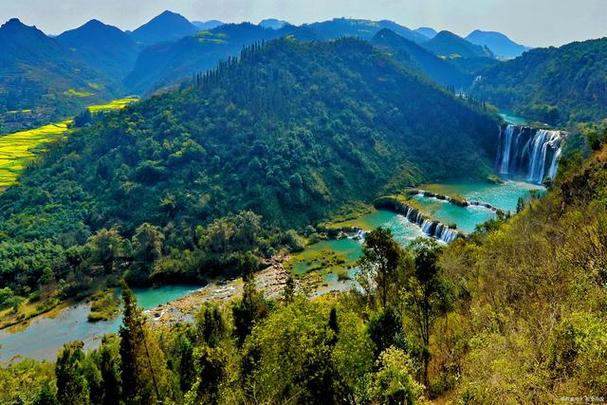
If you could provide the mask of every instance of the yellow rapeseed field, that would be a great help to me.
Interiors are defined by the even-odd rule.
[[[0,190],[15,184],[20,174],[27,165],[36,159],[39,154],[45,151],[45,147],[64,138],[68,134],[70,125],[73,121],[71,118],[58,123],[50,124],[37,128],[33,129],[0,136]],[[129,97],[123,99],[115,100],[106,104],[91,106],[87,108],[93,113],[120,109],[139,99],[133,97]]]

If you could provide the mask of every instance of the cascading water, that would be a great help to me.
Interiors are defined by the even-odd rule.
[[[425,234],[438,239],[446,243],[450,243],[458,238],[459,234],[456,229],[452,229],[441,223],[426,218],[422,213],[415,209],[407,206],[404,210],[403,214],[406,219],[420,227]]]
[[[503,143],[503,147],[502,160],[499,173],[502,174],[508,174],[509,172],[510,161],[512,140],[514,132],[514,126],[509,125],[505,131],[505,138]]]
[[[538,129],[522,126],[508,125],[500,130],[498,155],[496,161],[497,171],[502,175],[523,178],[530,182],[541,184],[546,177],[553,178],[557,175],[558,164],[562,151],[562,144],[568,133],[561,131]]]

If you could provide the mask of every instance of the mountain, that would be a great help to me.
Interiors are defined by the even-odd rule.
[[[102,73],[77,58],[57,40],[49,37],[35,27],[26,26],[17,19],[12,19],[0,27],[0,133],[17,130],[26,127],[43,124],[77,113],[86,105],[104,101],[116,94],[116,89],[112,87],[112,81],[108,80]]]
[[[428,39],[431,39],[435,37],[438,33],[435,29],[428,27],[421,27],[414,30],[414,31],[422,35]]]
[[[165,11],[131,33],[132,37],[136,42],[146,46],[167,42],[175,41],[187,36],[194,35],[199,29],[181,15],[170,11]]]
[[[491,50],[494,55],[501,59],[511,59],[520,56],[525,52],[530,49],[513,41],[505,35],[498,32],[475,30],[466,37],[466,40],[474,44],[485,47]]]
[[[0,233],[14,241],[45,240],[67,246],[83,243],[92,231],[119,226],[123,235],[131,235],[144,221],[163,227],[167,250],[189,248],[196,226],[247,209],[263,216],[264,223],[285,229],[313,224],[349,201],[372,199],[382,193],[417,182],[442,178],[484,178],[491,170],[497,120],[410,72],[363,40],[345,39],[330,43],[298,41],[290,37],[243,49],[240,61],[234,58],[196,79],[196,86],[160,95],[130,106],[72,134],[66,142],[52,149],[37,166],[20,177],[20,184],[0,194]],[[2,284],[39,283],[34,271],[27,274],[2,273]]]
[[[459,88],[467,88],[472,82],[473,77],[462,72],[451,63],[438,57],[429,51],[419,45],[400,36],[388,29],[383,29],[375,35],[371,41],[373,45],[386,50],[395,58],[404,65],[410,66],[421,71],[431,79],[444,86]]]
[[[451,32],[447,31],[441,31],[432,39],[423,43],[423,46],[434,53],[438,56],[449,59],[464,58],[493,57],[493,55],[489,49],[473,44]]]
[[[242,47],[259,41],[274,39],[287,35],[294,34],[301,38],[312,39],[312,34],[305,28],[299,28],[288,26],[278,30],[269,29],[249,23],[226,24],[209,31],[200,32],[195,36],[187,37],[173,43],[160,44],[146,49],[141,53],[133,70],[125,80],[125,84],[133,93],[146,93],[161,87],[176,83],[197,73],[215,67],[217,63],[230,57],[239,55]]]
[[[369,40],[382,29],[389,29],[401,36],[414,42],[419,43],[427,41],[426,37],[392,21],[387,20],[377,21],[340,18],[328,21],[320,22],[307,25],[321,40],[328,40],[346,37],[355,37]]]
[[[57,41],[70,50],[76,58],[80,58],[89,65],[96,66],[110,76],[122,78],[133,68],[135,62],[139,51],[138,47],[128,34],[115,27],[103,23],[97,20],[91,20],[79,28],[65,32],[57,37]]]
[[[217,20],[209,20],[207,21],[192,21],[191,23],[198,29],[202,31],[205,31],[213,29],[218,27],[224,24],[224,22]]]
[[[260,22],[259,25],[265,28],[267,28],[277,30],[282,28],[287,25],[290,25],[287,21],[275,19],[276,18],[271,18],[269,19],[265,19]]]
[[[552,124],[562,124],[572,121],[588,121],[607,118],[607,90],[605,84],[607,80],[607,38],[572,43],[559,48],[534,49],[513,60],[505,62],[481,72],[482,78],[476,82],[472,92],[477,95],[497,105],[501,108],[510,109],[525,117]]]

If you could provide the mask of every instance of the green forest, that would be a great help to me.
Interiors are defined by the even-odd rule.
[[[607,39],[600,39],[572,43],[559,48],[542,48],[529,51],[521,57],[492,67],[480,72],[481,79],[472,87],[472,93],[478,97],[505,108],[511,108],[523,116],[552,125],[565,125],[578,122],[599,120],[605,118],[607,111],[607,69],[604,62],[607,55]]]
[[[56,36],[13,18],[0,27],[0,168],[10,175],[0,193],[0,404],[21,405],[256,404],[500,404],[605,403],[607,395],[607,38],[531,50],[500,33],[475,31],[479,45],[449,31],[408,28],[393,21],[339,18],[299,25],[276,19],[252,22],[191,21],[177,13],[166,11],[131,32],[94,20]],[[64,120],[51,140],[34,144],[35,136],[56,120]],[[36,348],[22,356],[33,335]],[[518,57],[504,60],[504,46]],[[164,302],[156,296],[171,287]]]
[[[421,181],[462,177],[484,179],[490,172],[497,121],[478,104],[459,99],[419,76],[413,74],[367,43],[350,38],[330,43],[306,43],[289,38],[245,48],[239,61],[233,58],[208,73],[198,75],[183,89],[140,102],[100,119],[81,117],[75,120],[83,127],[72,133],[67,141],[56,145],[13,186],[0,195],[0,281],[22,298],[48,286],[68,297],[87,291],[102,278],[128,273],[128,280],[141,284],[174,280],[202,280],[225,269],[239,271],[253,263],[255,268],[279,248],[295,244],[285,231],[315,225],[348,202],[365,201]],[[136,239],[141,232],[145,233],[142,247]],[[411,93],[416,95],[415,103],[409,102]]]
[[[208,304],[200,309],[194,323],[162,328],[145,323],[128,287],[124,286],[125,317],[118,337],[107,336],[99,349],[84,353],[78,343],[66,344],[55,363],[21,362],[1,371],[0,398],[35,403],[147,403],[158,400],[169,403],[416,403],[440,397],[459,403],[554,403],[564,396],[601,396],[607,388],[605,341],[607,320],[605,283],[607,254],[607,214],[605,207],[607,148],[601,146],[587,162],[571,159],[563,168],[561,177],[545,197],[531,201],[515,217],[486,224],[470,238],[445,247],[424,238],[405,248],[394,241],[389,231],[381,228],[367,235],[361,265],[360,284],[365,288],[310,301],[289,287],[279,301],[265,300],[246,275],[244,296],[227,305]],[[604,141],[607,137],[606,126],[591,128]]]

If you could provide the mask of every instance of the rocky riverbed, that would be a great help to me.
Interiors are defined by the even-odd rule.
[[[241,278],[229,281],[223,282],[214,282],[188,295],[176,300],[145,311],[145,313],[153,322],[165,325],[173,325],[180,322],[193,320],[193,316],[205,302],[227,302],[242,296],[244,283]],[[289,258],[285,256],[271,258],[269,265],[263,270],[255,274],[255,280],[256,288],[264,294],[268,299],[277,299],[282,296],[289,276],[289,271],[285,269],[283,263]]]

